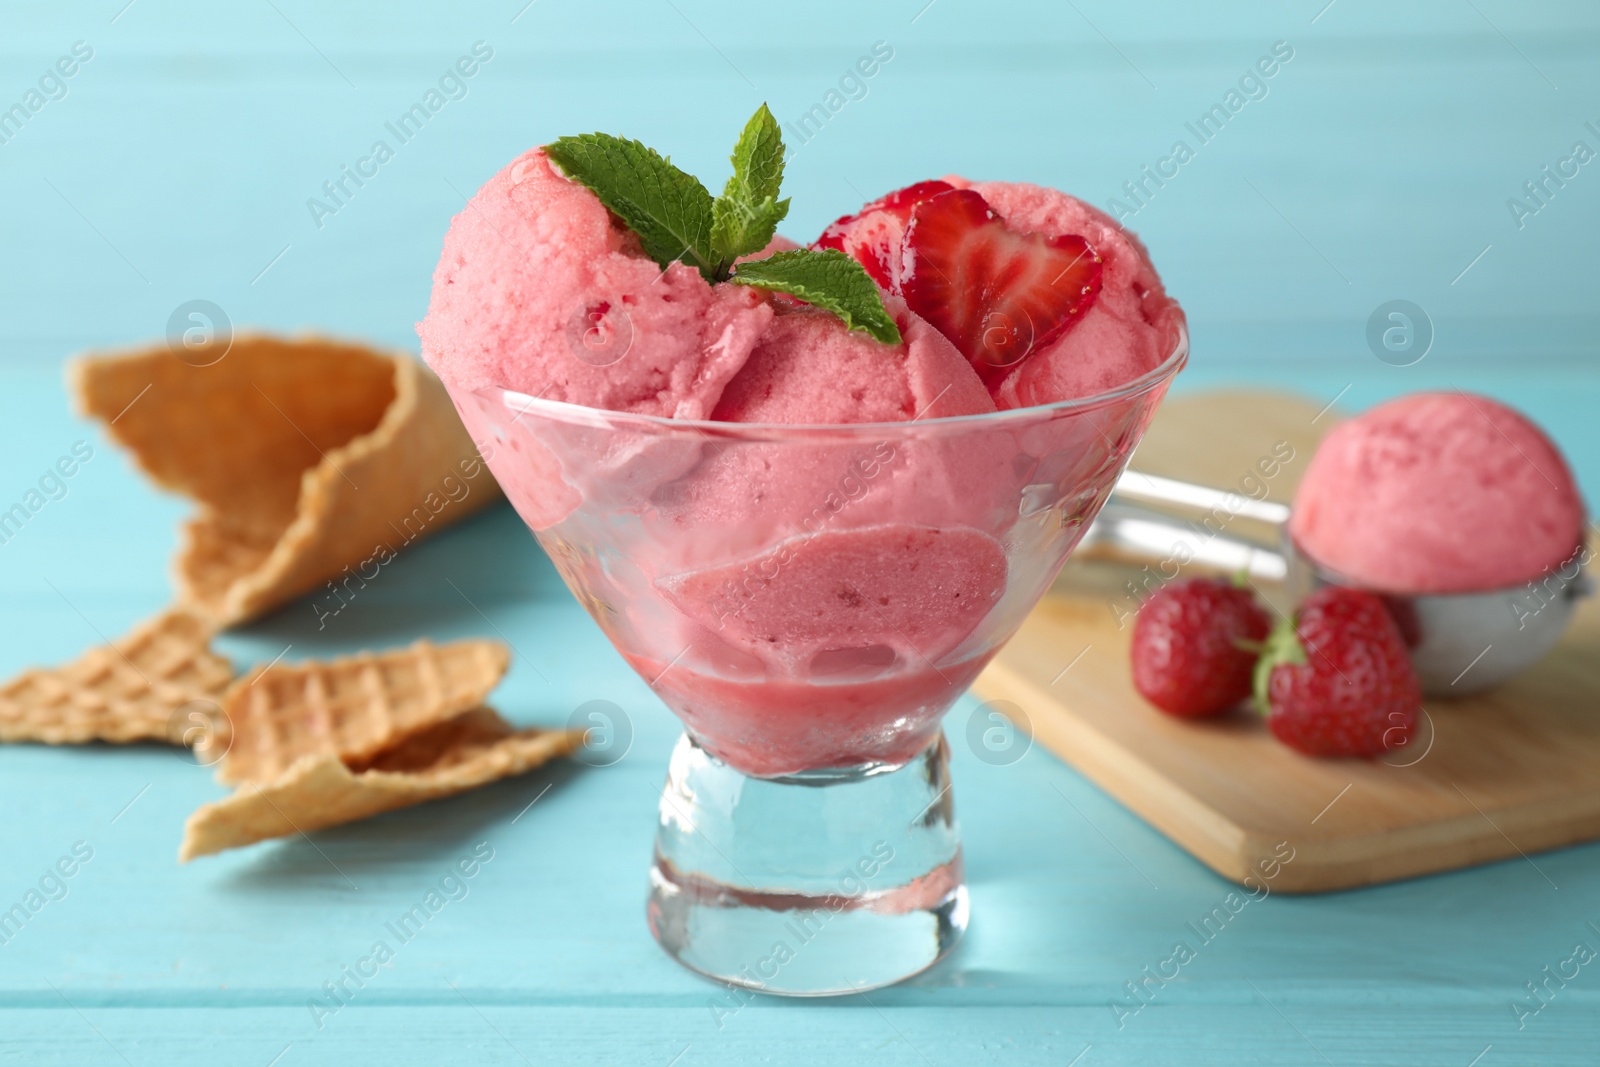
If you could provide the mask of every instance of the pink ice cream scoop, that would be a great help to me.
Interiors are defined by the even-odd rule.
[[[1082,318],[1056,342],[1024,359],[993,391],[1001,408],[1025,407],[1096,394],[1135,379],[1157,367],[1172,351],[1183,311],[1169,298],[1142,242],[1105,213],[1079,199],[1053,189],[1026,183],[986,182],[969,183],[953,177],[946,180],[977,191],[1012,229],[1050,234],[1082,236],[1102,261],[1101,290]]]
[[[1289,530],[1298,547],[1326,567],[1374,589],[1398,593],[1466,593],[1501,589],[1540,579],[1569,561],[1580,548],[1585,511],[1574,478],[1560,452],[1543,432],[1521,414],[1490,398],[1462,393],[1423,393],[1391,400],[1337,426],[1320,445],[1296,494]]]
[[[980,504],[1004,481],[993,474],[1012,458],[991,447],[952,449],[946,441],[912,438],[883,449],[872,436],[845,437],[812,447],[808,464],[795,465],[782,441],[705,451],[699,464],[659,490],[656,510],[646,519],[662,544],[680,544],[691,556],[673,561],[674,572],[728,564],[730,552],[738,570],[779,542],[820,532],[898,524],[933,526],[1004,519],[999,499],[986,511]],[[994,404],[972,368],[948,341],[891,296],[885,301],[902,332],[904,344],[888,347],[843,326],[835,316],[810,307],[780,308],[741,372],[729,383],[713,415],[720,421],[780,426],[906,422],[995,412]],[[714,546],[681,537],[681,530],[713,526],[726,532]]]
[[[652,442],[649,447],[612,448],[579,470],[551,451],[549,442],[489,418],[474,391],[492,387],[598,409],[686,419],[708,419],[728,382],[743,366],[773,316],[770,297],[757,289],[709,283],[692,267],[677,261],[663,269],[641,252],[637,237],[614,218],[590,190],[558,173],[542,148],[521,155],[486,182],[451,224],[437,268],[428,314],[418,327],[424,358],[448,386],[468,429],[509,497],[534,529],[547,527],[571,512],[587,495],[645,492],[694,465],[701,449],[693,442]],[[487,454],[499,448],[515,455],[499,465]]]
[[[975,414],[997,409],[971,365],[936,330],[906,309],[904,301],[890,296],[885,304],[899,326],[905,342],[899,346],[883,346],[858,331],[845,330],[837,317],[806,305],[778,312],[761,337],[742,371],[729,382],[711,417],[721,421],[790,424],[839,424],[898,421]]]
[[[691,419],[708,418],[728,381],[740,370],[773,316],[768,296],[757,289],[708,284],[694,267],[675,261],[664,270],[640,251],[637,237],[615,220],[591,191],[556,172],[542,148],[526,152],[489,180],[451,224],[436,271],[428,314],[418,328],[425,358],[446,384],[463,391],[496,385],[533,396],[610,410]]]

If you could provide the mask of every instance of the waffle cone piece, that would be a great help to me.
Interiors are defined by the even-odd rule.
[[[439,380],[412,358],[322,339],[240,335],[229,342],[176,355],[166,346],[76,359],[68,372],[81,409],[107,423],[108,431],[159,485],[196,499],[200,510],[187,522],[175,566],[179,600],[224,626],[241,623],[347,573],[377,566],[410,541],[459,521],[501,497]]]
[[[463,792],[505,777],[517,775],[577,749],[583,742],[583,730],[515,730],[490,708],[477,708],[420,732],[367,763],[351,763],[329,754],[304,756],[272,782],[246,784],[228,798],[202,806],[188,818],[179,856],[180,862],[274,838],[313,831]]]
[[[222,720],[229,735],[227,752],[218,769],[218,780],[228,784],[272,782],[306,756],[325,756],[359,765],[419,732],[478,707],[500,681],[508,665],[508,649],[496,641],[472,640],[436,645],[424,640],[402,649],[380,653],[366,653],[325,662],[268,665],[243,676],[229,688],[222,701]]]
[[[0,687],[0,742],[32,741],[53,744],[80,744],[97,740],[120,743],[148,740],[187,743],[189,725],[209,718],[234,674],[229,662],[208,649],[213,626],[204,616],[180,607],[151,618],[109,644],[93,647],[75,660],[60,667],[28,669]],[[194,716],[183,714],[193,704]]]
[[[217,777],[241,786],[230,798],[202,806],[188,819],[180,860],[335,825],[462,792],[500,778],[520,774],[582,745],[583,730],[516,730],[481,702],[502,678],[508,664],[508,649],[498,642],[474,640],[436,646],[424,641],[393,652],[362,654],[325,663],[271,664],[238,679],[223,698],[223,716],[231,744]]]

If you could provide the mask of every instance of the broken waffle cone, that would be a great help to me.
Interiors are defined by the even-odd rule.
[[[505,645],[488,640],[467,640],[437,646],[423,639],[406,648],[380,653],[366,653],[330,661],[286,665],[275,663],[254,670],[233,684],[222,699],[222,728],[229,732],[227,752],[218,769],[217,778],[227,784],[272,782],[305,757],[325,756],[354,763],[368,760],[413,735],[479,706],[500,681],[509,663]]]
[[[271,782],[247,784],[225,799],[202,806],[187,819],[179,862],[270,839],[326,828],[470,790],[498,779],[521,774],[554,758],[570,754],[583,744],[584,730],[515,730],[490,708],[480,707],[416,734],[398,746],[365,763],[348,764],[332,754],[306,755]]]
[[[341,577],[368,580],[405,544],[457,522],[501,497],[439,380],[414,359],[327,340],[240,336],[180,355],[166,345],[118,354],[92,355],[75,360],[68,372],[82,411],[97,417],[158,484],[196,499],[200,511],[188,521],[175,567],[179,598],[224,625],[237,624]]]
[[[29,669],[0,687],[0,742],[30,741],[52,744],[80,744],[98,740],[118,743],[151,740],[186,743],[184,709],[193,703],[195,721],[208,718],[234,675],[229,661],[209,650],[213,624],[193,611],[177,607],[146,621],[110,644],[93,647],[73,661],[60,667]]]

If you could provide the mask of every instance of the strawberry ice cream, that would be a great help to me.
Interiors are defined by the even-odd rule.
[[[688,419],[812,424],[891,421],[1047,404],[1106,391],[1153,370],[1174,348],[1183,313],[1166,294],[1142,244],[1101,211],[1064,193],[1026,183],[972,182],[956,177],[911,186],[831,225],[816,245],[853,254],[890,293],[912,292],[912,307],[891,294],[888,307],[909,333],[897,359],[873,359],[885,350],[827,313],[784,302],[775,322],[773,297],[755,288],[709,283],[685,262],[659,267],[642,252],[638,240],[589,190],[557,172],[544,150],[534,148],[490,179],[451,225],[435,275],[429,314],[418,327],[425,358],[448,384],[467,391],[489,386],[600,409]],[[966,256],[971,292],[990,299],[958,325],[992,336],[1003,319],[1030,344],[1000,369],[978,364],[993,400],[982,402],[953,359],[965,337],[953,347],[924,318],[958,318],[947,305],[973,295],[959,290],[918,310],[915,295],[947,263],[939,253]],[[998,266],[1011,273],[987,275],[989,247],[934,248],[933,199],[958,190],[978,195],[995,221],[993,230],[1018,243]],[[1049,294],[1023,292],[1034,279],[1017,268],[1034,250],[1028,241],[1057,243],[1050,251],[1066,269],[1038,275]],[[1040,298],[1055,298],[1078,281],[1086,284],[1036,316]],[[939,388],[908,409],[917,387],[936,381]],[[768,251],[794,245],[778,236]],[[907,235],[918,220],[924,236]]]
[[[965,527],[937,528],[903,523],[824,531],[786,543],[751,567],[743,562],[668,579],[661,583],[673,603],[687,616],[703,623],[699,663],[739,660],[757,675],[753,683],[734,671],[652,669],[649,673],[682,697],[679,708],[690,728],[705,736],[723,758],[767,774],[792,772],[808,766],[860,762],[864,752],[879,760],[907,758],[925,745],[947,706],[988,658],[950,656],[996,606],[1006,583],[1007,561],[1002,544],[984,531]],[[752,706],[766,713],[752,721]]]
[[[967,445],[958,451],[939,441],[907,439],[892,446],[843,438],[809,447],[806,464],[796,464],[782,440],[707,451],[698,465],[659,490],[654,513],[644,520],[658,531],[660,544],[678,544],[688,554],[675,561],[683,571],[725,562],[731,550],[740,569],[784,539],[836,528],[912,523],[933,526],[988,518],[981,501],[993,498],[993,517],[1000,518],[993,468],[1007,464],[1014,451]],[[887,347],[857,332],[844,331],[835,317],[807,306],[780,308],[743,370],[727,386],[713,415],[717,420],[772,425],[819,425],[914,421],[993,412],[996,408],[973,368],[943,336],[891,297],[885,303],[901,328],[904,344]],[[681,536],[681,530],[711,527],[724,531],[714,545]]]
[[[1001,410],[1085,397],[1139,380],[1182,349],[1182,320],[1136,240],[1080,201],[1034,186],[931,181],[885,198],[871,219],[830,227],[833,252],[795,253],[816,269],[776,295],[740,273],[750,253],[702,248],[694,265],[672,258],[680,232],[690,246],[708,237],[673,214],[694,210],[698,195],[663,168],[651,205],[603,197],[575,176],[601,141],[528,151],[487,182],[449,228],[421,335],[424,357],[442,377],[505,491],[609,637],[709,750],[749,775],[911,758],[937,734],[940,717],[1044,591],[1124,464],[1166,382],[1087,410],[991,424]],[[642,146],[616,141],[620,171],[651,165]],[[776,200],[744,203],[734,222],[752,225]],[[791,246],[767,226],[751,245]]]
[[[446,383],[464,391],[494,385],[534,396],[597,408],[687,419],[707,419],[728,382],[744,364],[773,315],[768,298],[758,290],[727,285],[711,286],[689,265],[674,262],[664,270],[640,252],[637,239],[615,221],[592,192],[555,172],[544,150],[534,148],[490,179],[451,224],[436,271],[428,315],[418,328],[425,358]]]
[[[1398,594],[1483,592],[1522,585],[1568,562],[1581,545],[1584,508],[1571,472],[1557,447],[1529,419],[1490,398],[1459,393],[1421,393],[1389,401],[1337,426],[1320,445],[1296,494],[1289,531],[1298,547],[1326,568],[1371,588]]]
[[[693,626],[682,631],[689,667],[636,662],[672,696],[687,724],[725,759],[769,775],[838,762],[909,757],[926,744],[949,698],[953,677],[980,669],[981,660],[935,669],[978,627],[1005,590],[1008,564],[1004,546],[987,530],[1004,528],[1015,516],[1015,504],[997,496],[996,468],[1006,469],[1014,451],[971,440],[821,441],[798,449],[779,432],[773,439],[707,450],[700,464],[658,492],[656,511],[644,521],[658,550],[651,564],[657,587]],[[807,307],[781,309],[714,412],[718,420],[767,424],[905,422],[996,410],[974,369],[944,337],[891,298],[887,303],[906,342],[892,347],[840,329],[835,317]],[[765,709],[757,722],[747,714],[752,705]]]
[[[711,417],[721,421],[787,424],[841,424],[944,417],[995,411],[995,406],[971,365],[943,336],[905,309],[904,302],[892,299],[886,304],[900,326],[906,344],[890,350],[860,333],[842,329],[838,318],[808,306],[779,311],[760,339],[742,371],[730,381]]]

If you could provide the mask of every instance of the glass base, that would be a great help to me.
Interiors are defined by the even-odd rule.
[[[947,746],[942,733],[915,758],[901,766],[869,765],[758,779],[733,770],[685,734],[674,750],[662,799],[647,914],[652,933],[669,955],[690,969],[724,984],[772,994],[815,996],[846,994],[888,985],[924,970],[945,955],[964,932],[969,917],[958,830],[950,793]],[[727,1010],[735,1011],[744,1001],[730,992]]]

